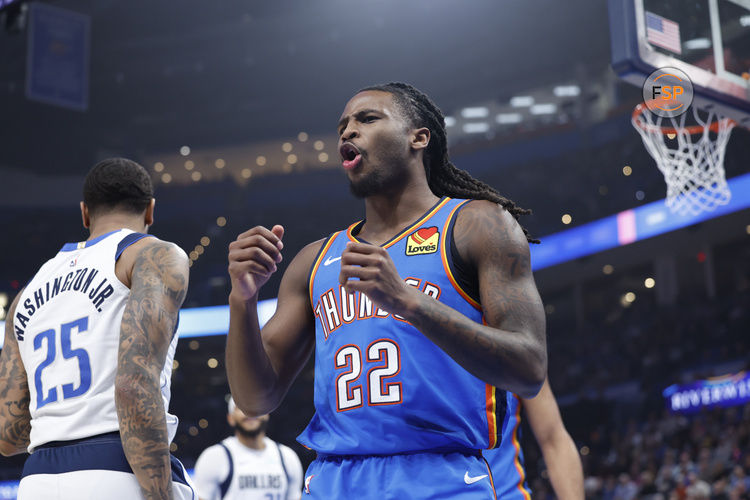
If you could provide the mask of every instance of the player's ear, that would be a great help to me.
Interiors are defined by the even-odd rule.
[[[144,222],[146,226],[151,226],[154,221],[155,198],[151,198],[151,200],[145,211]]]
[[[80,203],[80,207],[82,219],[83,226],[88,229],[89,227],[90,229],[90,217],[89,213],[88,208],[84,203],[82,200]]]
[[[412,130],[411,141],[411,147],[416,150],[421,150],[425,149],[428,145],[431,137],[429,128],[424,127]]]
[[[227,417],[227,421],[231,428],[235,426],[235,421],[232,414],[228,412]]]

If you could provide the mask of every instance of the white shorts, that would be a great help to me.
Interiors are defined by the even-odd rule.
[[[43,446],[34,451],[27,460],[18,491],[18,500],[135,500],[143,498],[138,482],[125,458],[118,432],[53,446]],[[173,499],[178,500],[198,500],[182,464],[172,456]]]

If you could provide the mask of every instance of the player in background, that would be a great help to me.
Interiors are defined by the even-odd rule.
[[[503,424],[502,443],[498,448],[482,452],[489,463],[494,476],[494,483],[498,500],[528,500],[532,498],[525,473],[523,452],[521,448],[519,435],[522,408],[543,455],[550,481],[556,497],[560,500],[583,500],[584,493],[582,463],[575,444],[564,426],[557,403],[549,385],[546,379],[541,391],[534,398],[526,399],[507,392],[508,409]]]
[[[228,379],[237,405],[250,415],[266,414],[277,407],[315,347],[315,416],[298,440],[319,454],[306,473],[305,492],[312,498],[450,498],[455,499],[494,498],[491,473],[478,450],[496,446],[504,415],[505,389],[530,398],[540,390],[546,375],[545,317],[530,268],[528,235],[516,219],[526,212],[449,162],[443,114],[426,95],[406,84],[395,83],[363,89],[348,101],[337,127],[342,165],[355,196],[364,199],[366,219],[302,249],[287,267],[281,282],[276,313],[260,331],[257,315],[258,292],[281,262],[283,227],[255,227],[240,235],[229,247],[230,325],[226,350]]]
[[[270,416],[249,417],[236,407],[234,400],[230,398],[228,405],[227,421],[234,430],[234,436],[229,437],[203,451],[197,460],[194,472],[196,490],[201,500],[300,500],[302,491],[302,467],[299,459],[293,450],[268,438],[265,433]]]
[[[96,164],[85,178],[81,210],[83,224],[91,234],[86,241],[65,244],[55,257],[45,263],[12,303],[6,323],[4,347],[0,356],[0,452],[7,456],[29,451],[18,490],[18,500],[59,499],[194,499],[181,464],[169,454],[169,446],[177,427],[177,418],[168,412],[172,363],[177,341],[176,330],[179,310],[188,288],[188,260],[179,247],[146,234],[154,219],[153,187],[147,172],[134,161],[115,157]]]

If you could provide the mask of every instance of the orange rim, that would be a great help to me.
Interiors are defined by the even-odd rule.
[[[665,135],[676,135],[682,130],[684,130],[693,135],[703,134],[706,127],[699,125],[693,125],[684,127],[684,129],[677,129],[673,127],[671,127],[648,125],[637,119],[644,111],[648,109],[645,103],[636,106],[632,114],[632,118],[639,128],[649,131],[656,130],[660,131]],[[721,120],[716,120],[708,126],[709,130],[715,133],[718,133]],[[735,122],[729,119],[729,123],[733,125]]]

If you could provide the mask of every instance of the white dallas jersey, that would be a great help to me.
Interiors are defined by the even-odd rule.
[[[264,437],[264,449],[256,450],[243,445],[237,437],[232,436],[204,450],[196,462],[193,477],[197,493],[202,500],[300,500],[302,490],[302,467],[299,459],[293,450]]]
[[[146,235],[122,229],[85,242],[65,244],[55,257],[45,263],[26,287],[18,303],[13,321],[13,327],[27,374],[31,400],[30,404],[31,426],[29,452],[43,443],[79,439],[119,430],[114,391],[118,357],[121,320],[130,290],[115,276],[115,262],[125,248]],[[169,348],[160,382],[166,412],[169,403],[171,370],[177,341],[176,334]],[[170,442],[176,431],[178,418],[167,413],[166,419]]]

